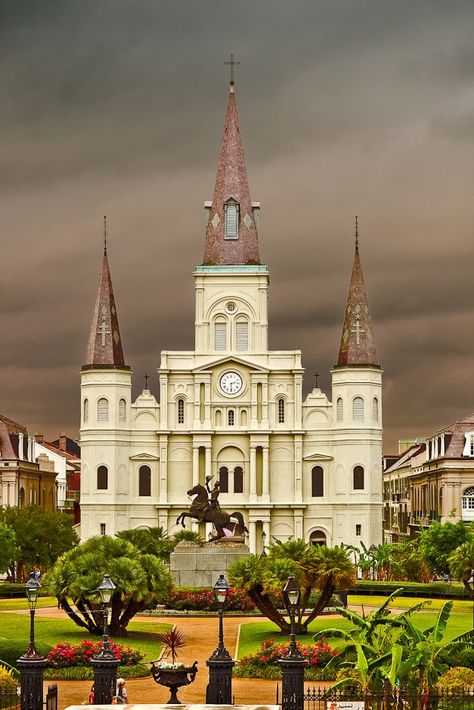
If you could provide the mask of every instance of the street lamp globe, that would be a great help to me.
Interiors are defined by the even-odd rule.
[[[98,588],[100,595],[102,603],[107,606],[110,602],[114,593],[116,586],[112,581],[109,574],[104,574],[103,579],[101,583]]]
[[[222,573],[215,584],[213,589],[215,597],[217,602],[222,609],[226,601],[228,593],[230,587],[226,580],[224,575]]]
[[[292,609],[294,609],[298,606],[300,595],[300,588],[294,575],[291,575],[288,580],[283,590],[283,593],[287,602]]]
[[[25,588],[26,594],[28,601],[30,610],[34,610],[36,607],[40,589],[41,585],[36,577],[34,572],[31,572],[27,583]]]

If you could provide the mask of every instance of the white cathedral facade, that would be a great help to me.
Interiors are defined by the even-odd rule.
[[[269,351],[267,304],[270,270],[260,261],[257,232],[258,203],[251,202],[234,90],[231,85],[213,200],[205,204],[208,216],[203,263],[195,268],[195,347],[193,351],[162,351],[158,370],[160,385],[159,402],[146,388],[135,401],[131,400],[132,373],[124,358],[106,250],[104,258],[86,358],[81,377],[81,538],[145,526],[161,526],[170,533],[177,531],[176,518],[190,506],[187,490],[211,476],[220,482],[220,506],[229,511],[240,511],[246,522],[250,552],[261,552],[275,539],[301,538],[320,544],[377,544],[382,542],[382,372],[377,358],[357,242],[338,360],[332,371],[332,395],[331,400],[317,387],[303,400],[303,370],[300,351]],[[204,524],[192,523],[206,537],[210,531]]]

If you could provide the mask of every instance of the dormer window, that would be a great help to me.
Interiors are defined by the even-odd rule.
[[[465,442],[463,452],[463,456],[474,457],[474,432],[469,432],[465,434]]]
[[[224,239],[238,239],[239,235],[238,231],[239,223],[239,206],[237,202],[230,198],[225,204],[224,210],[225,212]]]

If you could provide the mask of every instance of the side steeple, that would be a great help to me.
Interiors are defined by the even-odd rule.
[[[358,217],[355,217],[355,253],[342,334],[338,360],[336,367],[367,366],[380,367],[378,360],[374,339],[371,319],[359,251]]]
[[[255,214],[257,207],[251,200],[241,135],[232,72],[231,77],[224,131],[218,164],[213,200],[211,204],[206,204],[209,216],[206,234],[203,265],[258,265],[260,262]],[[232,56],[231,65],[235,64]]]
[[[89,337],[84,368],[126,368],[125,364],[118,320],[107,254],[107,224],[106,217],[104,217],[104,247],[102,267],[100,276],[97,297]]]

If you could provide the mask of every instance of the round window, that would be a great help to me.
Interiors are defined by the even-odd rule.
[[[237,308],[235,303],[231,301],[226,304],[226,308],[227,312],[232,313],[234,313],[235,312]]]

